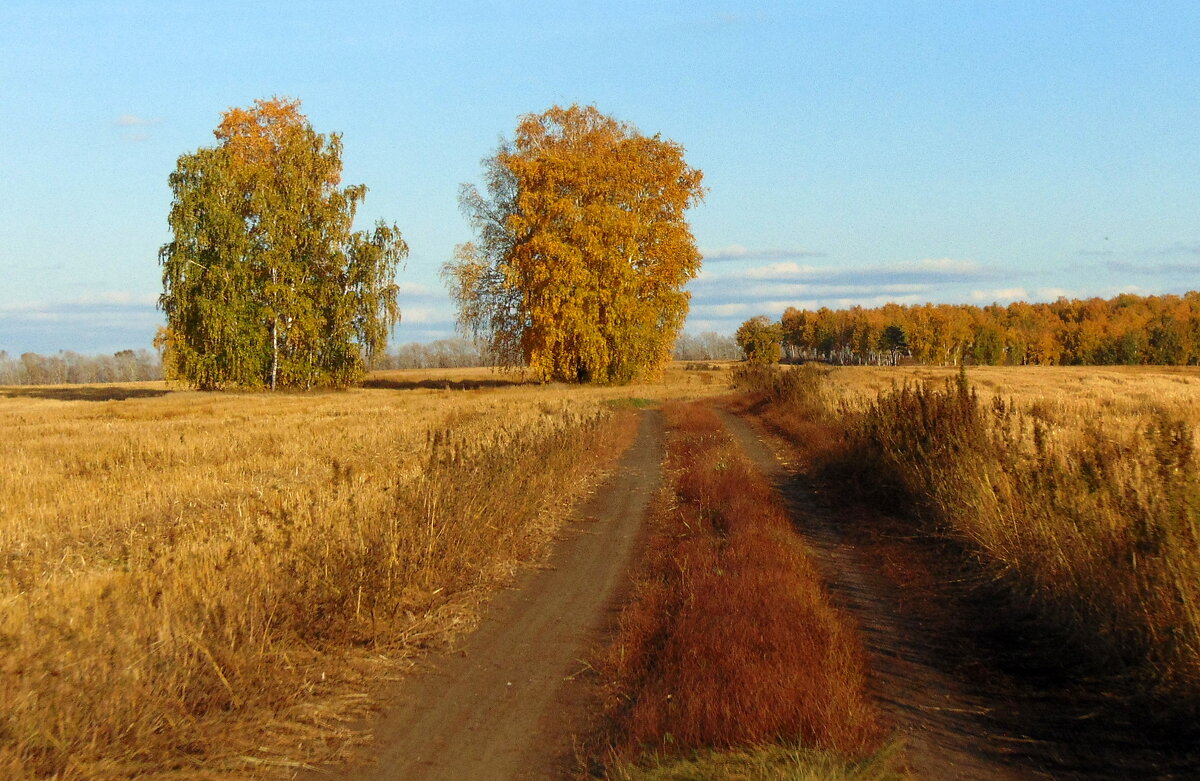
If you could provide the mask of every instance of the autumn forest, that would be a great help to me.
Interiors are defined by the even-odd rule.
[[[840,364],[895,363],[902,361],[934,365],[1195,365],[1200,362],[1200,293],[1192,291],[1183,295],[1143,296],[1123,294],[1111,299],[1060,300],[1050,303],[1017,302],[984,306],[944,304],[903,305],[891,303],[875,308],[800,310],[789,306],[781,318],[784,355],[790,358],[818,359]]]

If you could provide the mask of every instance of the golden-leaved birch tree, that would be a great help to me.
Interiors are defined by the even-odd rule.
[[[299,101],[276,98],[227,111],[214,132],[218,145],[180,156],[170,182],[174,198],[168,221],[174,238],[160,250],[164,287],[160,302],[168,323],[157,342],[164,350],[164,364],[170,376],[201,388],[346,386],[360,378],[370,357],[385,347],[388,333],[399,319],[395,273],[409,250],[396,226],[379,221],[371,231],[351,231],[356,209],[367,191],[364,185],[342,186],[341,135],[316,133],[300,110]]]
[[[698,273],[701,259],[684,212],[703,197],[702,172],[685,164],[683,146],[657,136],[649,137],[591,107],[574,106],[523,116],[512,141],[502,141],[496,152],[484,161],[486,195],[472,185],[464,185],[459,199],[477,234],[477,242],[461,245],[442,271],[459,309],[459,325],[487,344],[498,365],[525,366],[544,380],[620,383],[658,372],[665,363],[688,311],[689,295],[682,287]]]

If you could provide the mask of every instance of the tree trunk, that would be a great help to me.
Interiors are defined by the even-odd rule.
[[[270,389],[275,391],[278,366],[278,337],[277,333],[278,321],[277,317],[272,320],[271,329],[272,351],[272,359],[270,377]]]

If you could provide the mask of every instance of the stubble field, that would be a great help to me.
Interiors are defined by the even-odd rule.
[[[676,366],[661,383],[613,388],[522,384],[517,377],[473,369],[376,373],[362,388],[340,393],[224,394],[182,391],[160,383],[0,388],[0,606],[0,775],[7,777],[111,778],[135,775],[176,778],[278,775],[338,758],[362,736],[348,725],[371,708],[374,682],[401,675],[415,656],[471,629],[487,596],[544,553],[574,503],[598,481],[633,435],[633,408],[665,400],[707,397],[727,392],[730,366]],[[1020,600],[1037,605],[1103,660],[1123,660],[1137,685],[1188,702],[1200,686],[1198,482],[1192,454],[1200,412],[1200,369],[976,367],[967,374],[978,400],[957,393],[953,368],[835,368],[799,396],[776,404],[769,416],[815,460],[851,473],[865,491],[915,504],[936,533],[952,535]]]
[[[648,399],[711,394],[722,389],[711,373],[671,370],[660,385],[584,389],[522,384],[513,375],[461,370],[376,373],[364,388],[338,393],[271,394],[203,393],[172,389],[162,383],[0,388],[0,552],[0,648],[0,776],[98,778],[148,774],[170,777],[282,772],[335,757],[357,736],[344,725],[370,705],[371,680],[397,675],[412,656],[473,626],[482,599],[545,549],[572,505],[599,477],[633,434],[630,409]]]

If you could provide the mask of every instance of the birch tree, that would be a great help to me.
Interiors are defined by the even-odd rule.
[[[781,325],[761,315],[746,320],[737,330],[734,339],[748,362],[758,364],[773,364],[780,362],[782,351],[783,331]]]
[[[460,246],[442,271],[459,309],[459,324],[483,343],[502,366],[524,366],[545,380],[622,383],[659,370],[666,362],[688,311],[689,295],[682,286],[698,273],[701,259],[684,212],[703,197],[702,172],[685,164],[683,146],[657,136],[649,137],[591,107],[574,106],[523,116],[512,142],[504,141],[484,163],[484,194],[472,185],[463,185],[459,202],[475,228],[477,241]]]
[[[352,231],[356,209],[367,193],[364,185],[342,186],[341,136],[316,133],[294,100],[275,98],[227,111],[214,132],[218,144],[180,157],[169,182],[174,196],[168,221],[174,238],[160,250],[164,288],[159,303],[168,323],[159,340],[168,376],[205,389],[226,388],[345,386],[360,379],[370,358],[385,348],[389,331],[400,320],[394,276],[409,251],[397,227],[380,220],[371,231]]]

